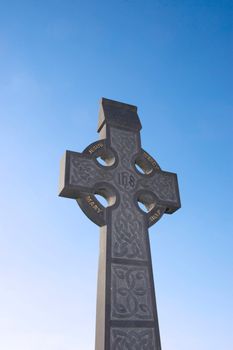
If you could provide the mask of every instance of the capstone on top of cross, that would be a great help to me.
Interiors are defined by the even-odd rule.
[[[140,131],[142,127],[140,120],[137,113],[137,107],[133,105],[127,104],[120,102],[104,98],[100,99],[100,106],[98,126],[98,133],[105,124],[110,126],[123,128],[123,129],[135,131]]]

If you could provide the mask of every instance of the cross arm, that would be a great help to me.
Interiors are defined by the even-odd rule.
[[[98,182],[102,182],[108,180],[109,176],[111,179],[111,174],[101,169],[96,160],[91,156],[87,154],[69,151],[66,151],[61,161],[60,179],[59,186],[59,196],[77,199],[82,193],[94,193]]]
[[[149,191],[153,193],[156,197],[159,205],[165,206],[165,212],[171,214],[181,207],[178,184],[177,175],[173,173],[160,170],[157,170],[152,172],[153,173],[148,175],[144,175],[140,182],[140,187]]]

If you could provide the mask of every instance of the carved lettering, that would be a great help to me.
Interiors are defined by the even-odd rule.
[[[159,169],[160,169],[159,165],[157,163],[149,154],[144,151],[143,154],[143,155],[151,164],[154,168]]]
[[[96,150],[102,148],[104,146],[103,143],[99,143],[91,147],[88,151],[90,154],[94,153]]]
[[[118,183],[119,185],[124,187],[126,189],[129,187],[134,188],[135,186],[135,180],[134,176],[125,171],[121,172],[119,172],[118,175]]]
[[[102,212],[102,209],[98,207],[98,205],[92,200],[91,196],[87,196],[86,199],[86,200],[88,203],[92,208],[93,209],[98,213],[98,214]]]
[[[156,213],[149,217],[149,221],[151,222],[155,220],[160,217],[161,213],[160,209],[158,209]]]

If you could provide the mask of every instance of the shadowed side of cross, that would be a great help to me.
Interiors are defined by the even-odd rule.
[[[96,336],[96,350],[107,350],[142,349],[161,350],[152,268],[148,232],[148,227],[154,224],[165,213],[172,213],[180,207],[180,201],[176,174],[162,171],[154,158],[141,148],[140,135],[141,124],[135,106],[102,98],[101,103],[98,130],[100,134],[100,141],[95,142],[89,146],[81,153],[66,151],[61,163],[60,188],[60,196],[76,199],[81,208],[90,219],[101,227],[97,307]],[[95,194],[103,195],[108,201],[107,209],[96,199]],[[146,212],[139,207],[139,202],[144,204]],[[104,160],[104,164],[99,163],[98,158]]]

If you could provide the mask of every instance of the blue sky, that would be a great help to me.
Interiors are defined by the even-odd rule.
[[[85,217],[74,201],[57,197],[57,189],[60,157],[66,149],[81,151],[98,137],[96,132],[99,100],[102,96],[137,105],[143,128],[141,135],[143,147],[156,158],[162,169],[178,173],[182,208],[172,216],[164,216],[159,223],[150,229],[150,235],[162,344],[163,350],[230,350],[233,343],[233,295],[232,180],[233,173],[232,140],[232,1],[156,1],[123,0],[113,1],[9,1],[0,3],[0,139],[1,161],[0,234],[0,348],[6,350],[94,350],[95,310],[99,229]]]

